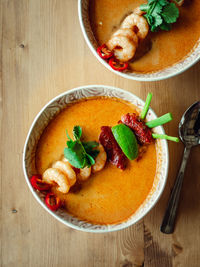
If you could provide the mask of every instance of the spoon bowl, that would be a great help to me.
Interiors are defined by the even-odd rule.
[[[200,144],[200,101],[197,101],[187,109],[183,115],[181,120],[179,124],[179,134],[180,138],[185,145],[188,146],[195,146],[199,144]]]

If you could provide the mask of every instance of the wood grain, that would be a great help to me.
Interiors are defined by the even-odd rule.
[[[176,228],[173,235],[163,235],[159,230],[162,219],[169,195],[180,164],[183,145],[179,144],[169,143],[170,161],[169,176],[165,190],[159,202],[147,216],[137,224],[122,231],[106,234],[92,234],[79,232],[66,227],[50,216],[36,201],[31,194],[25,182],[22,170],[22,151],[27,132],[35,116],[43,106],[53,97],[66,90],[85,84],[103,84],[116,86],[132,92],[144,99],[148,91],[153,92],[154,96],[152,106],[158,115],[171,111],[174,115],[174,120],[164,128],[171,135],[177,135],[177,129],[178,123],[185,109],[191,104],[200,98],[200,63],[177,77],[163,81],[150,83],[143,83],[127,80],[117,76],[106,69],[99,63],[89,50],[83,38],[78,21],[76,0],[0,0],[0,7],[0,79],[0,117],[1,159],[0,163],[1,181],[0,185],[1,195],[1,251],[0,258],[1,266],[34,266],[60,266],[75,267],[79,266],[112,267],[116,266],[127,267],[200,267],[200,200],[199,196],[200,188],[200,150],[199,146],[193,149],[186,172]]]

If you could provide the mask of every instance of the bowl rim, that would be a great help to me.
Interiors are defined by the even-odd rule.
[[[117,226],[116,228],[104,229],[92,229],[82,228],[67,221],[59,216],[54,212],[49,209],[41,199],[31,185],[30,180],[26,171],[26,162],[25,158],[26,156],[26,152],[30,136],[35,125],[40,116],[45,110],[49,106],[57,100],[62,97],[82,89],[103,88],[103,87],[130,95],[136,99],[144,105],[145,103],[143,100],[131,92],[126,90],[111,86],[103,85],[84,85],[66,91],[58,95],[45,104],[35,117],[29,129],[25,142],[23,150],[22,160],[23,172],[27,183],[30,190],[35,198],[43,208],[55,218],[62,223],[67,226],[77,230],[85,232],[102,233],[107,233],[116,231],[124,229],[130,226],[135,224],[142,219],[143,219],[146,214],[151,211],[156,204],[160,198],[164,190],[167,181],[169,166],[169,157],[168,144],[167,140],[163,139],[164,143],[165,144],[161,146],[165,148],[166,156],[165,173],[162,185],[158,194],[150,206],[139,218],[124,225],[122,223],[116,224]],[[157,118],[157,116],[152,108],[149,108],[152,114]],[[165,132],[163,127],[159,126],[164,134]]]
[[[161,81],[166,79],[171,78],[180,74],[187,70],[197,63],[199,60],[200,62],[200,55],[193,60],[188,64],[186,66],[184,63],[182,68],[176,70],[175,69],[173,73],[164,74],[160,75],[160,73],[158,77],[141,77],[129,75],[129,74],[117,71],[116,71],[109,66],[110,65],[106,63],[106,61],[99,57],[97,53],[96,54],[96,50],[91,43],[88,37],[88,35],[85,29],[84,22],[83,24],[82,7],[82,2],[85,0],[78,0],[78,14],[80,26],[85,40],[88,46],[96,58],[108,69],[117,75],[127,79],[138,81],[149,82],[157,81]],[[178,62],[173,65],[174,66],[175,66],[180,62]],[[188,58],[187,54],[185,58]]]

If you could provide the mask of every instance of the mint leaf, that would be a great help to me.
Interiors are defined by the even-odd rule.
[[[162,4],[161,6],[158,2],[154,7],[154,10],[153,8],[150,16],[152,17],[151,20],[151,25],[152,23],[151,29],[152,31],[156,31],[158,26],[161,24],[162,24],[163,19],[162,18],[159,14],[161,13],[162,9]],[[152,22],[153,20],[153,24]]]
[[[85,154],[83,150],[82,145],[80,143],[76,142],[73,148],[65,148],[64,151],[64,155],[68,160],[71,165],[77,168],[84,168],[85,166],[86,161]]]
[[[140,5],[140,10],[146,12],[148,11],[149,7],[149,5],[147,4],[144,4]]]
[[[75,142],[71,140],[69,141],[67,141],[67,145],[69,148],[73,148],[75,144]]]
[[[99,143],[94,141],[89,141],[91,142],[82,142],[83,145],[87,153],[88,153],[94,149],[92,148],[96,148],[98,145],[99,147]]]
[[[159,0],[159,4],[162,6],[164,6],[170,3],[166,0]]]
[[[73,147],[75,143],[70,137],[66,129],[66,134],[68,139],[69,139],[66,143],[69,148],[72,148]]]
[[[163,22],[160,26],[161,31],[162,30],[169,31],[171,28],[171,24],[168,24],[163,21]]]
[[[154,23],[154,20],[152,16],[147,14],[144,15],[144,16],[147,20],[148,24],[151,25]]]
[[[94,158],[96,158],[98,156],[99,152],[99,150],[93,150],[89,153],[91,157],[92,156]]]
[[[155,18],[154,25],[156,27],[162,24],[163,20],[161,16],[159,15],[158,14]]]
[[[174,3],[172,3],[166,0],[148,0],[148,3],[146,4],[141,5],[140,8],[143,11],[147,13],[143,15],[146,18],[152,32],[156,32],[159,28],[163,30],[170,30],[171,28],[171,24],[177,21],[177,19],[179,16],[179,10]]]
[[[154,17],[161,13],[162,9],[162,5],[161,5],[158,3],[157,3],[151,13],[152,16]]]
[[[73,134],[75,139],[78,140],[81,138],[82,134],[82,128],[79,126],[74,126],[73,130]]]
[[[86,154],[86,157],[89,164],[88,165],[89,168],[90,166],[95,164],[95,161],[93,157],[88,154]]]
[[[66,134],[68,139],[71,141],[72,141],[72,140],[69,135],[67,130],[66,129]]]
[[[87,154],[88,155],[94,159],[96,158],[99,153],[99,150],[97,150],[93,149],[99,146],[99,143],[95,141],[91,141],[89,142],[83,142],[82,144],[85,149],[85,150]],[[94,165],[95,161],[91,161],[90,159],[90,164],[93,165]]]
[[[172,23],[176,22],[178,17],[179,17],[179,10],[174,3],[171,3],[169,4],[163,8],[162,16],[166,23]]]
[[[158,1],[159,0],[149,0],[148,3],[148,4],[152,4]]]
[[[66,141],[67,146],[64,150],[64,155],[68,160],[71,165],[77,168],[81,168],[81,169],[87,166],[90,167],[90,166],[95,164],[95,158],[98,154],[99,152],[98,150],[94,150],[94,148],[98,147],[99,143],[94,141],[86,142],[81,143],[82,129],[80,126],[74,126],[73,130],[73,134],[76,141],[72,141],[66,129],[67,139],[68,137],[67,143]]]

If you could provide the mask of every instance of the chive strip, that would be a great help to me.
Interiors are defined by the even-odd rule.
[[[165,139],[176,142],[179,142],[179,138],[178,137],[174,137],[162,134],[156,134],[152,133],[152,137],[155,139]]]
[[[154,120],[146,122],[146,124],[149,128],[153,128],[164,124],[170,122],[173,118],[172,119],[172,114],[170,113],[168,113]]]
[[[149,109],[149,108],[151,101],[152,97],[152,93],[148,93],[145,104],[140,117],[141,117],[142,120],[144,120]]]

